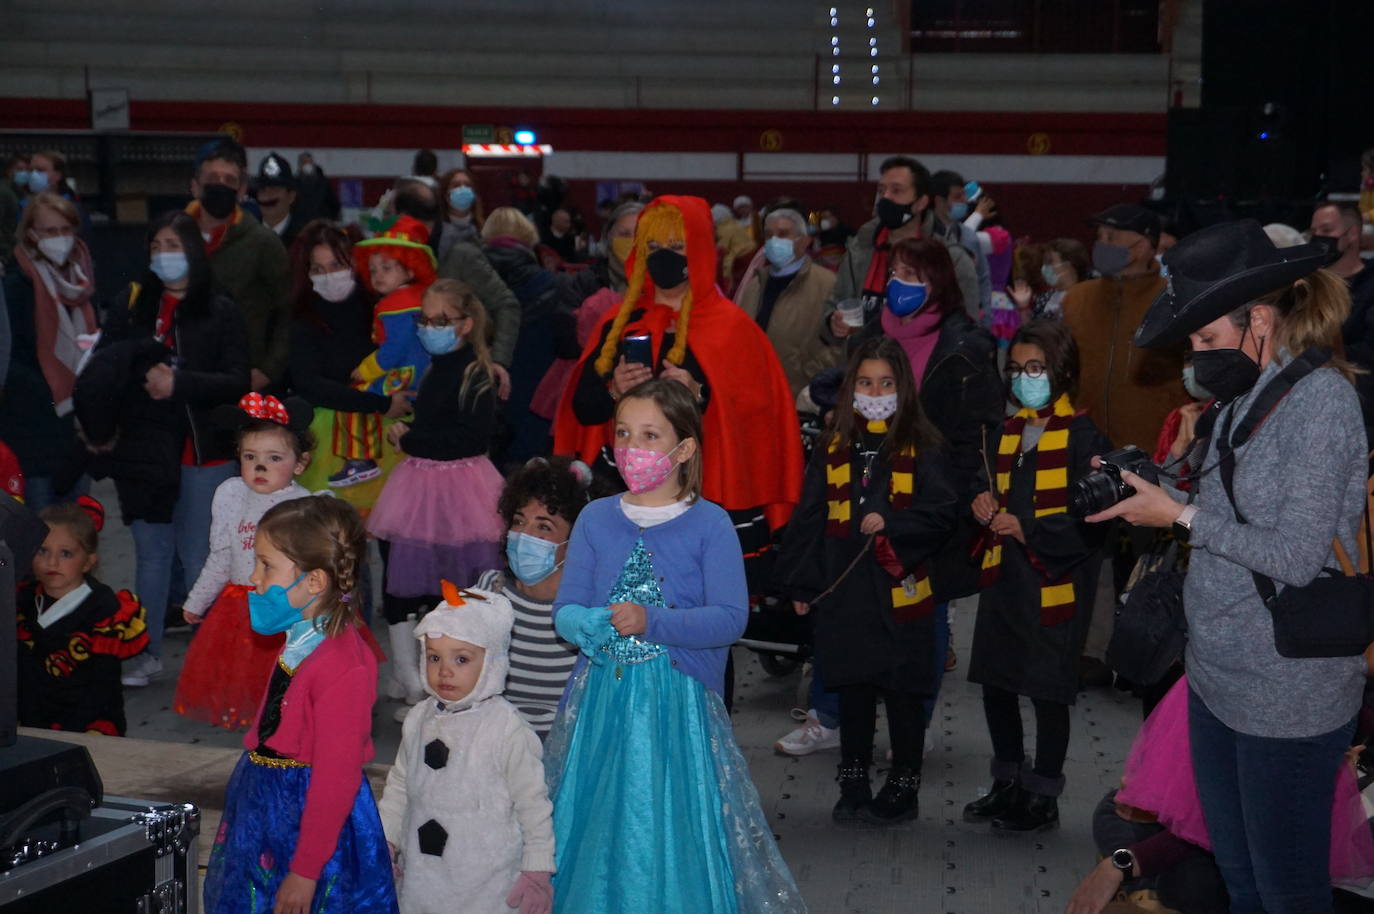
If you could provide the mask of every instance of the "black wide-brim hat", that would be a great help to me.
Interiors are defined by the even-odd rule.
[[[1168,347],[1183,341],[1189,334],[1261,296],[1288,286],[1331,262],[1333,251],[1327,244],[1311,243],[1277,249],[1255,219],[1213,224],[1186,237],[1163,255],[1161,274],[1168,283],[1147,312],[1135,334],[1134,345],[1142,347]]]

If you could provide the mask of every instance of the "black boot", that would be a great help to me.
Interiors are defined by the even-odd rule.
[[[1034,793],[1022,789],[1019,801],[1006,814],[992,820],[992,830],[1004,832],[1029,832],[1046,830],[1058,827],[1059,819],[1057,797]]]
[[[853,760],[845,760],[839,765],[836,780],[840,784],[841,797],[832,809],[832,820],[838,824],[847,825],[858,824],[860,811],[868,806],[873,800],[868,764]]]
[[[894,766],[890,771],[886,782],[872,802],[860,811],[861,818],[869,824],[883,826],[897,823],[916,818],[919,812],[918,796],[921,779],[920,772],[912,768]]]
[[[967,804],[963,810],[963,821],[971,823],[983,824],[1006,815],[1016,807],[1022,793],[1019,781],[995,779],[986,795]]]

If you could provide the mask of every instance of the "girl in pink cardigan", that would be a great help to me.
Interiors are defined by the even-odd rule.
[[[265,635],[287,634],[255,722],[243,741],[247,750],[229,781],[222,820],[211,852],[205,883],[206,914],[307,914],[394,914],[397,910],[390,860],[377,808],[362,766],[374,756],[369,733],[377,683],[378,652],[359,616],[358,572],[366,554],[366,531],[355,510],[345,502],[327,497],[306,497],[280,503],[265,513],[258,525],[248,613],[253,630]]]

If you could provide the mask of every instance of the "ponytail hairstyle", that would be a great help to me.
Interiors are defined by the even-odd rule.
[[[899,343],[889,336],[874,336],[864,341],[851,356],[835,402],[833,426],[823,441],[824,450],[829,451],[833,446],[848,449],[861,439],[866,422],[854,409],[854,396],[859,368],[865,360],[883,360],[890,366],[896,381],[897,410],[888,422],[888,431],[879,450],[885,459],[908,449],[919,453],[942,444],[942,436],[926,416],[921,404],[908,357]]]
[[[1281,345],[1295,356],[1314,346],[1330,349],[1335,354],[1329,364],[1353,383],[1355,375],[1363,372],[1344,358],[1342,327],[1350,312],[1351,302],[1348,284],[1329,269],[1321,269],[1281,289],[1268,293],[1232,312],[1229,317],[1238,328],[1248,327],[1251,310],[1258,305],[1269,306],[1278,317],[1272,334],[1274,346]]]
[[[593,367],[597,374],[604,377],[612,372],[624,329],[644,290],[647,269],[648,243],[654,241],[665,247],[673,241],[687,242],[682,212],[674,206],[664,203],[652,203],[641,212],[636,225],[632,255],[634,261],[632,272],[628,275],[626,292]],[[673,345],[664,357],[667,362],[680,366],[685,358],[688,327],[692,303],[692,293],[690,285],[678,311]]]
[[[356,510],[344,500],[326,496],[308,496],[279,503],[266,512],[257,527],[257,536],[266,538],[278,550],[290,559],[300,573],[323,569],[329,580],[329,587],[320,595],[321,615],[316,617],[317,627],[330,637],[339,636],[351,627],[362,627],[360,581],[362,566],[367,556],[367,533]]]
[[[488,320],[486,312],[480,300],[470,287],[458,280],[445,278],[436,281],[427,288],[425,296],[439,296],[457,313],[460,319],[469,317],[472,321],[472,329],[463,340],[474,351],[475,361],[466,369],[459,393],[459,401],[470,403],[483,392],[493,388],[495,383],[495,372],[488,339]]]

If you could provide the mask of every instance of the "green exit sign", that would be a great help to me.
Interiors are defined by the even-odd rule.
[[[491,124],[464,124],[462,131],[463,144],[489,144],[495,142],[495,127]]]

